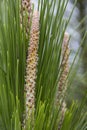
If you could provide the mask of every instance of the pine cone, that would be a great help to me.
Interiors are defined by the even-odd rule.
[[[31,4],[30,0],[22,0],[22,3],[20,15],[20,19],[21,27],[23,27],[25,31],[26,35],[27,38],[29,36],[30,28],[30,22],[31,14],[32,10],[31,12],[32,8],[31,10]]]
[[[62,102],[62,105],[60,115],[61,113],[61,118],[59,122],[58,129],[59,130],[61,130],[62,125],[64,118],[66,110],[66,105],[65,101],[62,101],[64,97],[67,87],[67,78],[69,71],[69,60],[68,62],[69,58],[69,55],[70,51],[68,45],[69,40],[69,36],[66,32],[64,35],[64,38],[62,46],[62,58],[61,69],[61,73],[58,85],[58,89],[56,103],[57,105],[61,105]]]
[[[28,50],[27,62],[26,71],[26,77],[25,82],[26,82],[25,86],[26,102],[26,118],[30,117],[31,115],[32,117],[32,112],[34,112],[35,106],[35,84],[36,76],[37,68],[38,56],[37,52],[38,48],[39,36],[39,14],[38,12],[34,12],[32,20],[32,23],[30,35],[30,42]]]
[[[69,55],[70,51],[68,45],[69,40],[69,36],[66,32],[64,35],[64,38],[62,48],[62,59],[61,68],[61,72],[59,81],[58,85],[57,100],[57,104],[61,104],[61,102],[66,91],[67,87],[67,78],[69,71],[69,60],[68,62],[69,58]]]

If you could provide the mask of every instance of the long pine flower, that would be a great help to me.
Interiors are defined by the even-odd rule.
[[[62,125],[64,118],[66,110],[66,103],[63,99],[67,88],[67,78],[69,71],[69,56],[70,50],[68,46],[69,38],[69,36],[66,32],[64,35],[64,38],[62,46],[62,57],[61,68],[61,72],[59,81],[58,86],[57,96],[56,103],[57,105],[61,105],[61,110],[60,115],[61,113],[60,117],[61,115],[58,127],[58,130],[61,130]]]
[[[30,43],[28,49],[27,63],[26,68],[26,78],[25,82],[26,82],[25,86],[26,102],[26,116],[27,120],[29,117],[30,119],[35,109],[35,84],[36,76],[37,68],[38,56],[37,52],[38,48],[39,36],[39,14],[36,10],[36,13],[35,11],[33,15],[32,22],[30,36]]]
[[[67,78],[69,71],[69,58],[70,50],[68,46],[69,38],[69,36],[66,32],[64,35],[64,38],[62,46],[62,57],[61,68],[61,72],[58,85],[57,98],[57,103],[56,101],[57,104],[61,103],[62,100],[67,88]]]

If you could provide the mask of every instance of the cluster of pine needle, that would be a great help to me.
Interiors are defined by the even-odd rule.
[[[1,57],[0,66],[0,130],[86,130],[87,126],[87,114],[84,110],[85,102],[85,98],[80,104],[73,102],[69,108],[67,107],[66,96],[67,90],[70,84],[73,79],[69,79],[72,77],[72,66],[74,65],[75,59],[70,67],[69,63],[69,59],[70,53],[69,43],[70,37],[66,30],[73,12],[74,8],[73,8],[71,13],[67,19],[68,20],[64,19],[64,13],[68,4],[68,0],[62,1],[58,0],[38,0],[38,8],[37,10],[32,7],[34,7],[32,1],[28,0],[6,0],[8,1],[3,0],[3,2],[0,2],[0,59]],[[4,8],[1,7],[5,4]],[[4,10],[4,16],[2,10]],[[58,5],[58,7],[55,6]]]

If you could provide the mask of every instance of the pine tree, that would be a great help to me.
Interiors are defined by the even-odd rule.
[[[86,98],[79,103],[75,102],[67,109],[67,103],[65,99],[65,94],[70,86],[72,79],[73,74],[72,72],[76,57],[75,58],[72,64],[69,69],[68,57],[69,59],[69,46],[68,48],[69,40],[68,42],[69,36],[65,34],[68,25],[74,8],[73,9],[67,20],[64,17],[64,13],[68,4],[68,0],[62,1],[58,0],[38,0],[38,8],[36,12],[33,8],[30,0],[4,0],[0,2],[0,130],[55,130],[59,129],[64,130],[86,130],[87,124],[87,110],[84,111]],[[54,105],[56,100],[58,100],[58,104]],[[84,39],[87,34],[82,38]],[[82,44],[84,40],[80,42]],[[58,94],[58,97],[55,95]]]

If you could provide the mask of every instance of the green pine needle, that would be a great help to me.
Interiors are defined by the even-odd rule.
[[[36,101],[35,103],[34,126],[32,126],[32,122],[28,119],[26,126],[26,130],[57,130],[61,119],[61,111],[62,103],[56,107],[55,103],[56,91],[58,87],[59,78],[60,74],[61,52],[62,45],[65,32],[70,20],[75,7],[76,1],[70,15],[67,19],[68,20],[64,19],[64,13],[68,4],[69,0],[61,1],[63,0],[38,0],[38,9],[40,17],[40,29],[39,40],[38,55],[39,59],[37,69],[38,70],[37,75],[35,90],[36,95],[35,96]],[[24,130],[23,125],[25,106],[24,90],[25,80],[26,59],[28,46],[30,38],[27,40],[24,28],[21,28],[20,23],[20,10],[21,0],[4,0],[0,2],[0,130]],[[85,110],[86,98],[79,104],[76,102],[72,104],[70,108],[67,108],[61,130],[87,130],[87,110]],[[72,73],[74,66],[76,58],[79,54],[78,51],[71,66],[70,71],[67,78],[68,82],[69,82],[67,87],[70,87],[72,83],[74,73]],[[80,43],[83,44],[84,40]]]

